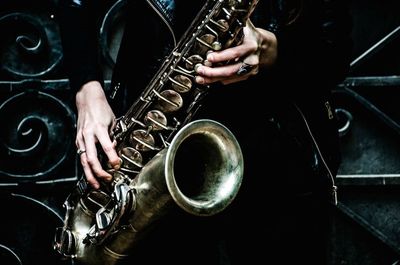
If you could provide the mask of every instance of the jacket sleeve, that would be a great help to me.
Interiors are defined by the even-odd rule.
[[[76,92],[80,89],[83,84],[90,81],[96,80],[103,84],[103,79],[102,70],[99,61],[98,36],[97,37],[98,13],[91,3],[99,1],[79,0],[60,0],[58,6],[58,17],[60,34],[63,48],[63,62],[66,73],[69,79],[71,88]]]
[[[278,57],[274,73],[282,82],[286,83],[288,91],[292,94],[304,93],[309,95],[310,89],[318,89],[317,85],[306,86],[311,83],[318,84],[324,84],[325,87],[331,87],[339,83],[348,73],[352,50],[351,29],[352,24],[346,0],[305,0],[296,2],[301,2],[299,15],[291,22],[284,16],[290,12],[282,2],[292,2],[290,1],[273,1],[277,6],[271,8],[272,14],[268,25],[270,30],[274,31],[277,37],[278,45]],[[301,90],[301,85],[305,85]]]

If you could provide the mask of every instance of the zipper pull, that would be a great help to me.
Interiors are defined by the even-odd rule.
[[[110,96],[111,99],[114,99],[118,90],[119,90],[121,83],[117,83],[114,87],[112,92]]]
[[[332,197],[334,205],[337,206],[338,202],[337,191],[337,186],[335,185],[333,185],[332,190]]]
[[[334,118],[334,117],[331,106],[328,100],[327,102],[326,100],[325,105],[327,111],[328,119],[330,120]]]

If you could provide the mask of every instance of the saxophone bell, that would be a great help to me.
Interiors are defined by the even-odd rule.
[[[56,238],[58,252],[64,252],[64,256],[71,257],[79,264],[118,264],[119,260],[128,257],[134,247],[146,234],[149,227],[168,212],[174,203],[190,214],[201,216],[208,216],[216,214],[226,208],[232,201],[238,192],[241,185],[243,174],[243,156],[239,145],[233,134],[224,126],[216,121],[208,120],[196,120],[184,126],[175,136],[168,147],[163,149],[150,160],[136,177],[129,184],[129,189],[124,185],[125,194],[131,194],[135,202],[131,210],[125,212],[126,221],[120,224],[124,229],[116,228],[109,237],[97,242],[95,237],[87,239],[89,234],[99,234],[92,229],[100,225],[93,226],[93,216],[99,208],[90,210],[88,204],[93,202],[93,195],[97,196],[107,204],[108,196],[100,191],[91,194],[92,200],[81,199],[73,211],[72,227],[68,229],[59,229],[64,235],[63,240]]]
[[[176,135],[168,149],[165,161],[165,174],[166,182],[169,192],[174,200],[179,206],[190,214],[204,216],[216,214],[224,209],[229,205],[236,195],[241,185],[243,173],[243,156],[239,145],[232,133],[225,127],[221,124],[211,120],[197,120],[187,125]]]

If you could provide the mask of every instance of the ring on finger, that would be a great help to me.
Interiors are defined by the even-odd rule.
[[[86,152],[86,150],[84,149],[79,149],[78,148],[77,153],[79,156]]]
[[[255,65],[251,65],[244,62],[243,62],[239,69],[238,70],[236,74],[240,76],[243,75],[250,73],[253,69],[254,69]]]

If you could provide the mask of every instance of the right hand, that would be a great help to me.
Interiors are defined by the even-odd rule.
[[[104,91],[101,85],[98,81],[90,81],[82,86],[76,96],[76,104],[78,112],[77,130],[76,141],[76,145],[79,150],[86,150],[80,156],[80,160],[87,180],[92,187],[96,189],[100,187],[97,178],[107,181],[111,181],[112,177],[109,173],[105,171],[102,167],[97,154],[96,144],[99,143],[107,157],[111,166],[116,169],[120,167],[120,160],[115,149],[115,145],[111,140],[109,134],[110,130],[115,124],[115,116],[110,106],[107,101]]]
[[[278,42],[275,34],[265,29],[255,27],[249,19],[246,25],[243,29],[244,37],[242,43],[238,45],[220,51],[212,52],[207,55],[207,62],[212,64],[209,66],[204,65],[197,68],[196,82],[202,84],[208,84],[216,82],[220,82],[225,85],[246,80],[252,76],[258,74],[260,68],[270,68],[274,66],[277,60],[278,54]],[[239,70],[246,65],[251,66],[250,70],[243,73],[245,74],[239,74]],[[223,63],[222,66],[212,66],[217,64]],[[230,62],[229,65],[223,62]]]

